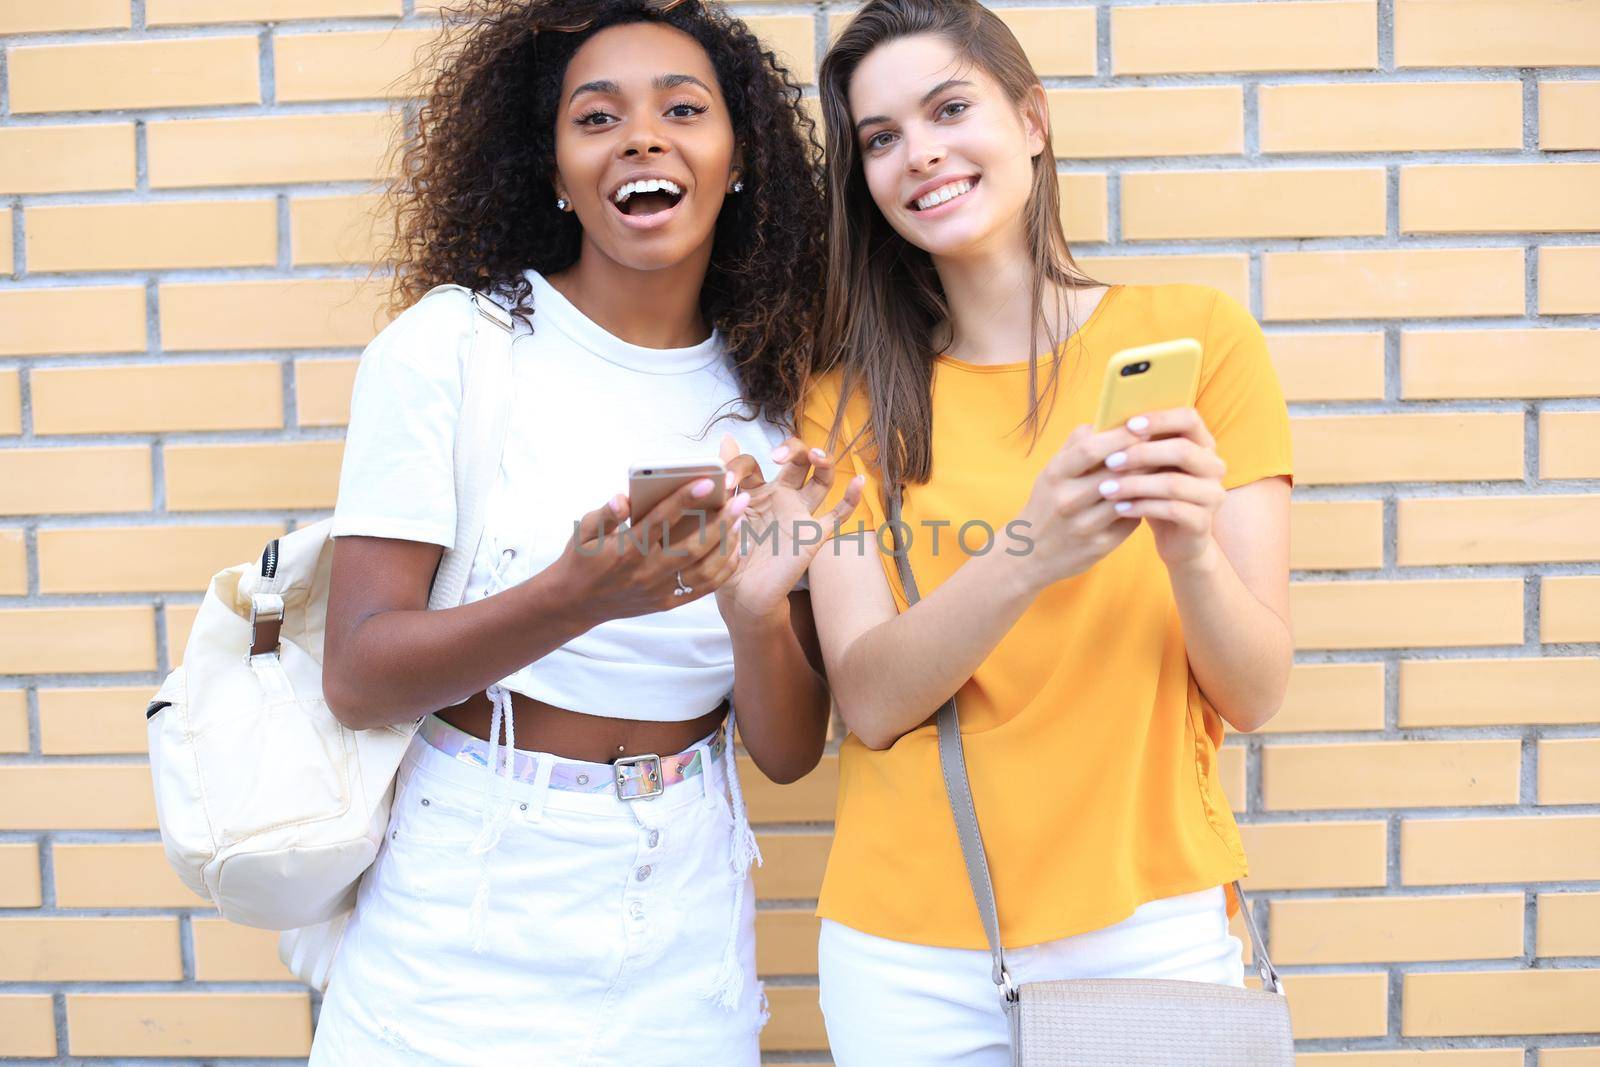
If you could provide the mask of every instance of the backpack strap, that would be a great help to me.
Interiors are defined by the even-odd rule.
[[[512,378],[511,346],[515,323],[507,310],[486,294],[455,284],[438,285],[425,296],[443,289],[456,289],[470,296],[468,331],[471,347],[463,366],[463,399],[458,421],[453,453],[456,500],[456,527],[453,546],[442,555],[430,594],[428,609],[435,610],[459,605],[483,531],[487,496],[499,469],[508,425]]]

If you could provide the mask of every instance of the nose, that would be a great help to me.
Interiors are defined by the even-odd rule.
[[[947,155],[946,147],[940,142],[930,139],[918,139],[907,144],[907,165],[909,170],[916,173],[926,172],[938,166]]]
[[[666,140],[652,122],[636,122],[630,124],[630,129],[619,145],[619,154],[624,158],[656,157],[666,154],[669,150]]]

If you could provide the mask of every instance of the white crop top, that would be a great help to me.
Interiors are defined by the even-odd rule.
[[[779,467],[769,456],[786,434],[766,419],[723,418],[706,428],[713,414],[748,413],[718,333],[692,348],[656,349],[625,343],[585,316],[536,272],[526,273],[534,289],[532,327],[517,321],[512,350],[514,396],[501,467],[489,493],[483,537],[469,573],[465,602],[524,581],[558,560],[573,533],[575,520],[626,490],[629,466],[640,461],[681,458],[715,461],[722,433],[731,432],[771,480]],[[458,302],[424,299],[395,318],[364,350],[356,375],[331,535],[365,535],[424,541],[451,548],[456,523],[452,455],[456,419],[462,399],[463,320]],[[684,721],[709,712],[733,691],[732,641],[711,594],[667,611],[604,622],[499,682],[505,688],[573,711],[633,720]]]

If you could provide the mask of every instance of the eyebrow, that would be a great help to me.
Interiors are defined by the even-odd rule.
[[[652,87],[659,91],[665,91],[687,84],[693,84],[710,93],[710,88],[700,79],[690,74],[676,73],[659,75],[652,80]],[[618,83],[608,80],[597,80],[583,83],[575,89],[569,98],[569,104],[581,94],[589,92],[618,95],[622,92]]]
[[[931,100],[948,89],[958,86],[972,86],[971,82],[966,80],[952,78],[940,83],[930,90],[920,99],[918,106],[922,107],[927,105]],[[873,115],[862,119],[856,123],[855,128],[858,133],[868,126],[873,124],[889,122],[889,116]]]

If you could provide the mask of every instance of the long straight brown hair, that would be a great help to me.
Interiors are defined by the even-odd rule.
[[[931,468],[933,359],[938,355],[934,332],[948,318],[948,304],[930,256],[895,232],[873,202],[865,180],[848,103],[849,85],[860,62],[878,46],[898,38],[929,33],[948,41],[960,59],[990,74],[1018,107],[1026,107],[1039,78],[1007,25],[975,0],[870,0],[842,31],[823,61],[819,79],[826,134],[825,194],[828,216],[828,266],[819,332],[815,378],[842,366],[841,394],[826,448],[833,454],[853,392],[864,387],[870,400],[870,421],[846,447],[869,435],[885,485],[926,482]],[[1044,148],[1033,162],[1033,181],[1023,218],[1032,265],[1031,306],[1039,310],[1030,326],[1028,410],[1022,422],[1036,442],[1041,423],[1037,352],[1041,321],[1053,353],[1061,348],[1057,330],[1042,310],[1047,287],[1082,288],[1098,284],[1078,269],[1063,233],[1053,149],[1047,122]],[[1047,389],[1054,401],[1062,358],[1052,360]]]

